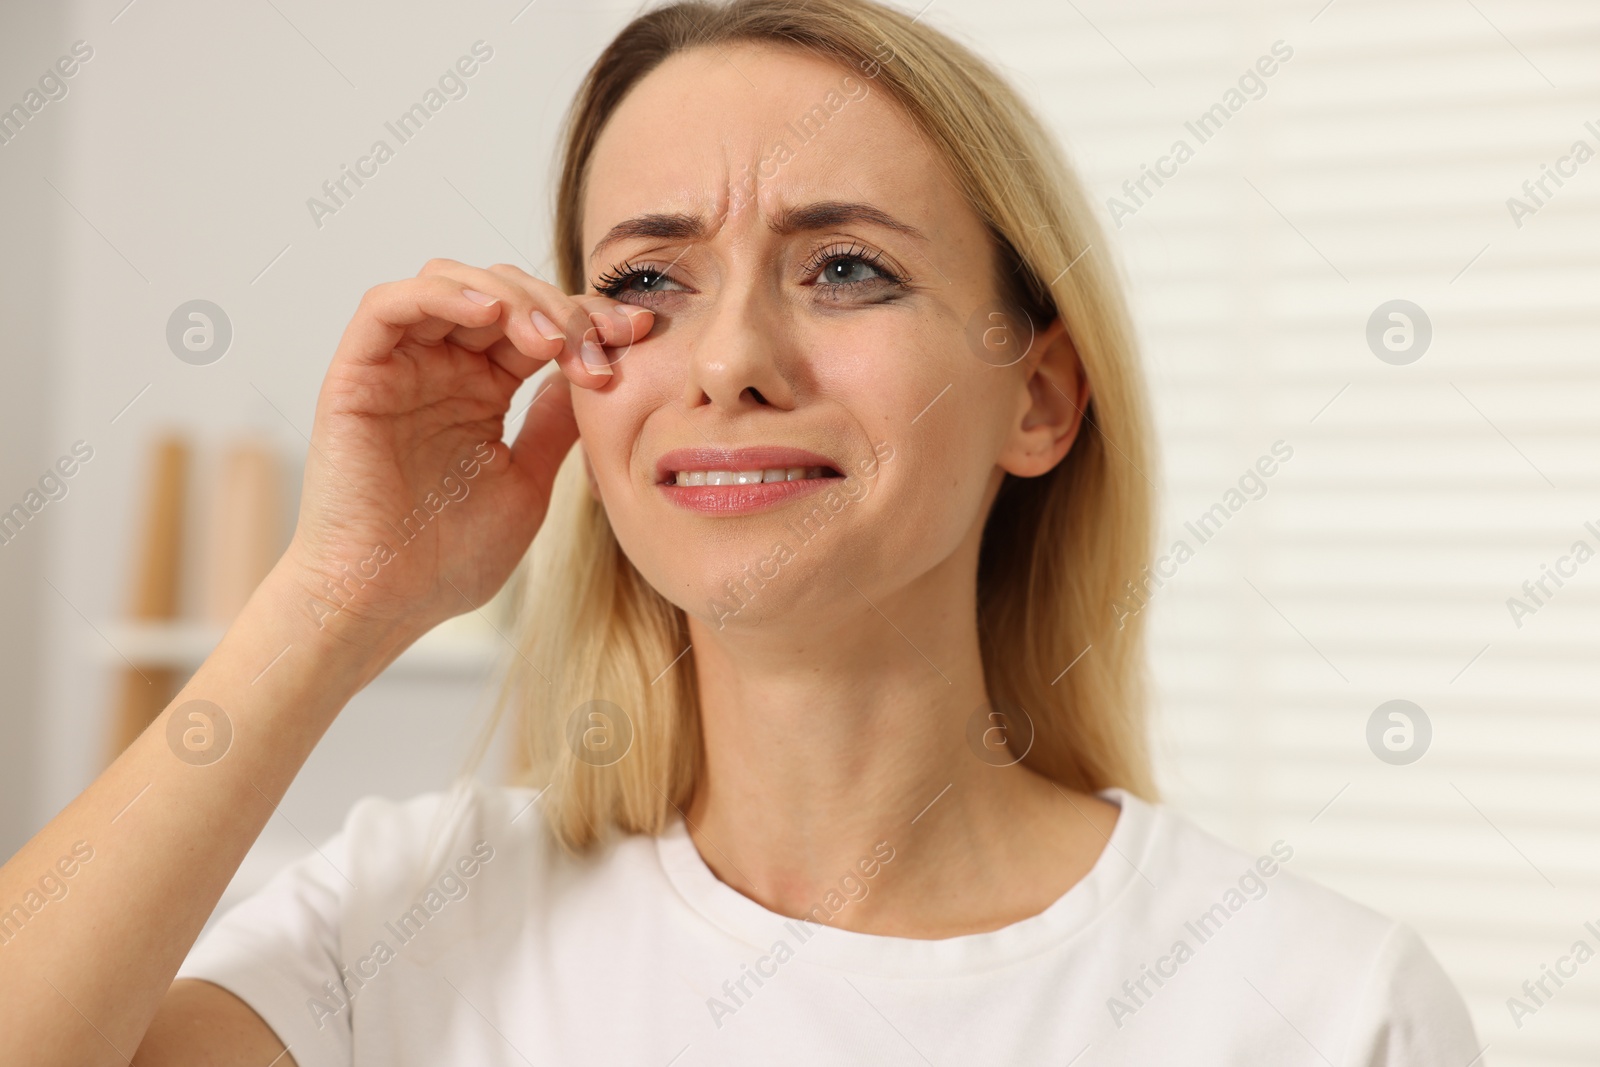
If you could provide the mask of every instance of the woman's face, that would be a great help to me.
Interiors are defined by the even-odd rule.
[[[830,605],[896,593],[956,558],[973,560],[981,521],[1004,468],[1031,474],[1029,358],[1011,366],[975,344],[996,301],[995,256],[984,226],[949,179],[939,157],[870,77],[805,54],[756,45],[678,54],[643,79],[606,125],[591,160],[582,223],[585,269],[592,289],[654,311],[655,327],[631,349],[612,351],[613,381],[597,391],[574,390],[574,408],[593,478],[621,546],[646,579],[670,600],[714,627],[742,627],[770,619],[824,622]]]

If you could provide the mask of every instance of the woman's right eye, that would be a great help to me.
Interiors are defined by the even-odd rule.
[[[621,300],[630,295],[636,298],[656,296],[675,291],[680,291],[685,288],[660,270],[647,267],[626,268],[613,269],[594,283],[597,292],[612,299]]]
[[[649,270],[643,270],[636,273],[629,279],[630,283],[637,291],[648,292],[655,291],[667,279],[664,274]]]

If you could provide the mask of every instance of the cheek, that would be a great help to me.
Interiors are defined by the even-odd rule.
[[[919,318],[884,316],[872,321],[812,324],[799,341],[797,357],[804,365],[803,373],[817,395],[844,406],[874,443],[887,440],[897,447],[921,439],[927,416],[962,392],[959,365],[946,337]]]
[[[922,316],[908,328],[862,331],[844,339],[849,343],[833,348],[836,358],[822,363],[818,386],[848,410],[872,446],[886,446],[893,451],[868,478],[871,510],[881,517],[904,519],[878,527],[887,542],[884,548],[908,563],[924,564],[949,552],[966,534],[983,505],[1015,403],[1018,369],[989,366],[967,350],[962,332],[940,315]]]
[[[952,485],[985,480],[999,454],[1015,395],[1017,369],[991,367],[968,352],[962,333],[941,316],[919,318],[910,329],[882,332],[852,347],[855,357],[844,360],[831,391],[859,415],[873,442],[888,441],[904,462],[901,478],[914,476],[919,488],[948,490]]]
[[[593,476],[605,497],[612,498],[625,487],[630,477],[629,460],[636,435],[635,426],[639,415],[630,409],[625,393],[612,386],[603,391],[573,389],[573,409],[580,436],[580,445],[588,459]]]

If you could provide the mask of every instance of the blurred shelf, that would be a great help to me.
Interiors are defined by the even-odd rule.
[[[101,625],[106,641],[97,643],[101,661],[115,666],[130,662],[138,666],[190,670],[197,668],[215,647],[226,629],[213,624],[189,621],[159,622],[123,622]],[[481,674],[492,670],[512,647],[482,616],[472,614],[450,619],[423,636],[386,669],[385,674],[424,674],[428,675]]]

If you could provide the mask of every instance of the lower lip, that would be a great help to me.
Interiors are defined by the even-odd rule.
[[[670,502],[686,509],[708,514],[741,514],[760,511],[844,480],[836,477],[824,477],[791,481],[752,483],[741,485],[707,486],[682,486],[663,482],[660,487]]]

